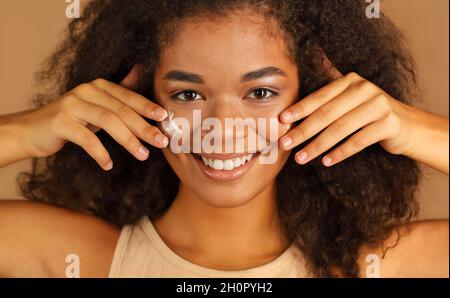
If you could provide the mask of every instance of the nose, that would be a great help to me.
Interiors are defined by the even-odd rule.
[[[222,96],[213,100],[212,100],[205,114],[207,117],[211,117],[216,119],[221,122],[222,128],[222,133],[223,138],[238,137],[245,137],[245,135],[239,135],[239,136],[234,133],[234,124],[236,119],[246,119],[245,114],[242,105],[241,99],[233,96]]]
[[[223,97],[213,99],[204,112],[205,118],[213,118],[220,123],[221,127],[220,135],[218,135],[222,141],[222,147],[228,152],[233,151],[250,150],[254,150],[255,144],[257,137],[256,129],[257,123],[257,119],[253,119],[248,117],[245,112],[245,108],[240,98],[223,96]],[[208,131],[202,131],[207,135]],[[248,142],[250,138],[253,142]]]
[[[218,119],[223,122],[227,118],[234,118],[242,116],[242,108],[240,105],[240,99],[236,98],[232,96],[220,96],[222,97],[217,97],[210,101],[210,105],[208,105],[207,111],[204,112],[207,117],[212,117]]]

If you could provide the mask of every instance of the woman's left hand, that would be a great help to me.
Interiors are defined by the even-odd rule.
[[[324,166],[331,166],[357,153],[367,147],[378,142],[388,153],[405,155],[429,165],[448,174],[448,118],[443,117],[428,113],[402,103],[395,99],[375,85],[355,73],[350,73],[344,76],[331,65],[334,81],[299,101],[281,113],[280,118],[281,123],[292,123],[306,117],[304,121],[290,131],[279,140],[281,148],[289,150],[321,132],[318,136],[294,156],[298,164],[304,164],[315,158],[329,149],[346,137],[353,134],[348,140],[323,157],[322,162]],[[437,143],[438,148],[430,149],[424,147],[431,147],[429,141]],[[427,154],[439,154],[434,159]]]

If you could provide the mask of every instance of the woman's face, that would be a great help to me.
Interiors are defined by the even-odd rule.
[[[233,130],[226,129],[225,119],[248,118],[254,119],[256,124],[258,118],[278,118],[279,113],[295,102],[299,91],[297,65],[286,56],[287,50],[282,37],[278,34],[269,34],[264,18],[240,14],[213,21],[205,19],[181,24],[174,39],[165,47],[155,74],[155,96],[158,103],[174,112],[176,118],[186,118],[190,126],[189,135],[194,139],[194,131],[199,131],[203,141],[209,130],[202,130],[194,123],[193,110],[201,111],[201,121],[210,118],[217,119],[222,125],[221,135],[223,148],[221,153],[206,153],[203,147],[196,153],[174,153],[169,147],[163,150],[164,156],[179,178],[183,187],[208,204],[217,207],[232,207],[244,204],[263,192],[273,190],[275,178],[287,160],[289,152],[278,150],[275,160],[269,163],[261,163],[259,159],[262,155],[258,151],[250,157],[251,148],[256,149],[250,145],[251,132],[257,132],[251,137],[261,138],[261,131],[267,131],[265,138],[269,141],[269,121],[266,122],[266,130],[259,126],[253,129],[246,129],[242,135]],[[243,144],[245,149],[239,152],[234,145],[231,153],[224,149],[230,135],[233,142]],[[280,124],[275,142],[288,129]],[[254,73],[265,68],[266,71]]]

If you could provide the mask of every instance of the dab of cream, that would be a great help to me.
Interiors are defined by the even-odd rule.
[[[165,132],[171,137],[175,136],[173,135],[181,134],[182,132],[181,128],[177,125],[173,119],[174,119],[174,114],[173,112],[169,110],[168,113],[168,117],[166,117],[166,119],[161,122],[161,126],[164,131]]]

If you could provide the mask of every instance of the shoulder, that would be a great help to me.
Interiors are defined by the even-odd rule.
[[[449,225],[448,220],[427,220],[408,223],[397,227],[392,232],[384,242],[382,246],[377,248],[363,247],[360,252],[360,261],[361,275],[364,277],[374,270],[379,270],[379,277],[449,277]],[[373,266],[379,266],[378,269]]]
[[[0,237],[2,241],[0,245],[0,269],[0,275],[13,276],[57,276],[64,277],[67,264],[66,257],[70,255],[78,257],[82,276],[106,276],[111,262],[117,240],[120,233],[120,229],[94,216],[57,207],[52,205],[27,201],[8,201],[0,201]]]

